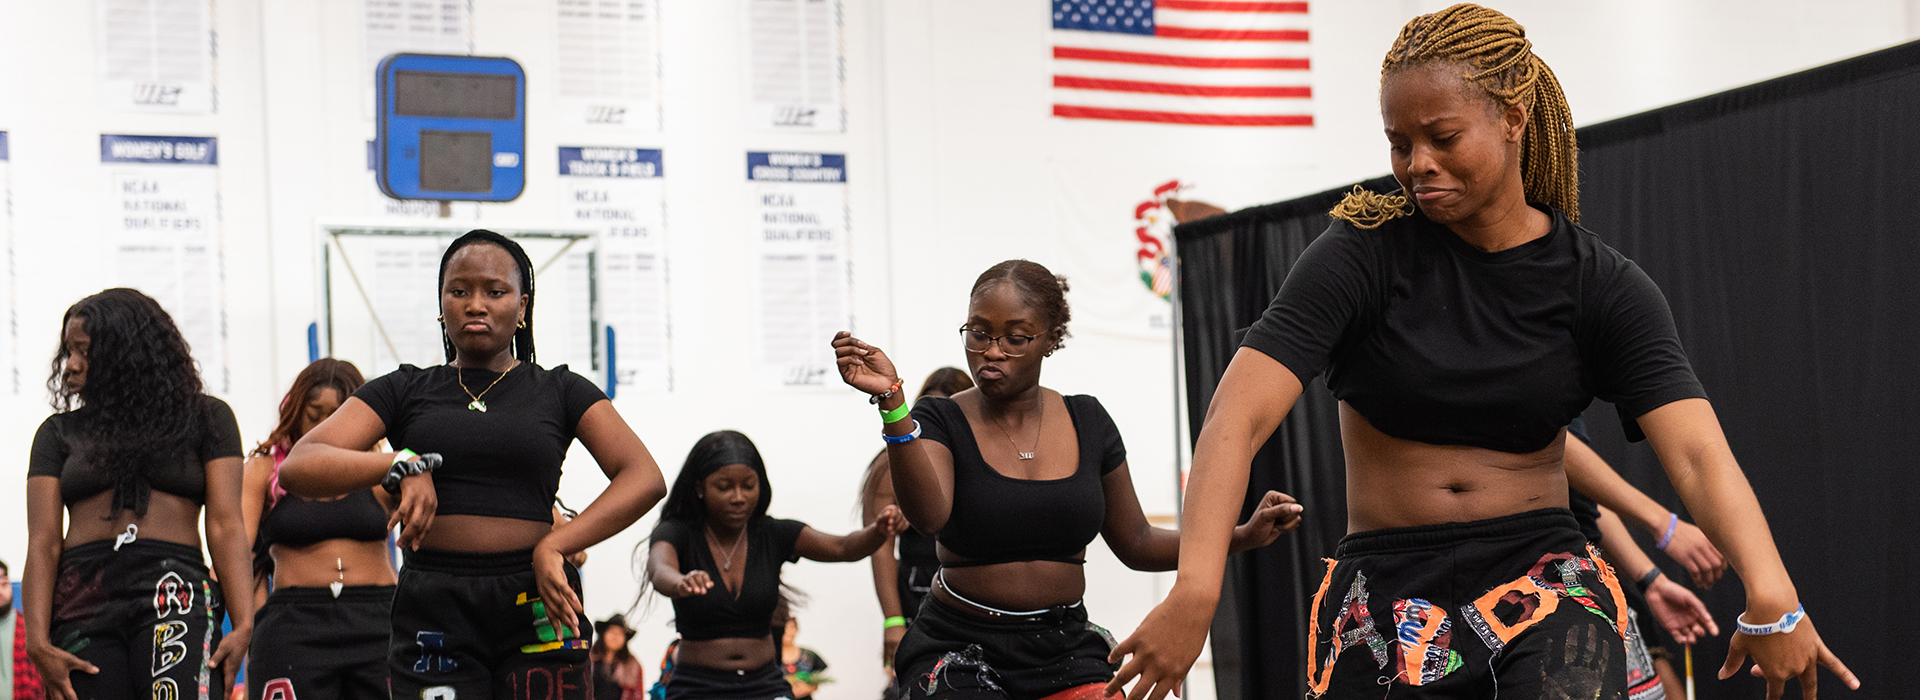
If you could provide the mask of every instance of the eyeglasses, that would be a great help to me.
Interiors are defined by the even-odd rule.
[[[1019,334],[1010,334],[995,336],[963,326],[958,330],[963,337],[966,350],[973,353],[984,354],[989,347],[997,343],[1003,354],[1009,357],[1018,357],[1026,354],[1029,345],[1036,340],[1038,336]]]

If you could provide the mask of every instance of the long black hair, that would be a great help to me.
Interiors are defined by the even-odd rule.
[[[114,287],[85,298],[71,306],[62,318],[62,338],[53,360],[48,385],[54,411],[74,414],[74,426],[88,448],[83,457],[92,468],[108,474],[114,486],[109,520],[127,508],[144,517],[150,493],[148,470],[194,454],[207,429],[209,404],[188,344],[170,316],[154,299],[134,289]],[[82,318],[82,328],[90,339],[85,383],[76,391],[67,385],[64,368],[71,351],[64,340],[66,325],[74,318]]]
[[[522,324],[516,329],[513,339],[516,359],[531,364],[535,361],[534,330],[535,273],[530,258],[518,243],[501,234],[486,229],[474,229],[454,240],[446,250],[440,263],[436,297],[443,293],[447,268],[456,252],[468,245],[484,243],[500,247],[512,257],[518,269],[520,290],[527,298]],[[441,320],[443,345],[447,362],[451,363],[455,359],[456,351],[445,331],[445,321]]]
[[[772,488],[762,456],[750,439],[738,431],[722,430],[710,433],[699,439],[691,449],[665,500],[655,532],[669,522],[704,525],[708,512],[702,493],[704,479],[721,468],[733,464],[744,464],[753,470],[759,478],[759,499],[749,524],[768,513],[772,496]],[[652,568],[643,564],[641,568],[641,587],[630,613],[652,592]],[[637,544],[632,554],[633,561],[645,562],[644,553],[651,547],[650,538]]]

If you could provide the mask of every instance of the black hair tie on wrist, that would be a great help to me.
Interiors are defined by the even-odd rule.
[[[400,483],[406,477],[433,472],[443,463],[443,457],[438,453],[423,453],[416,460],[396,461],[392,464],[380,484],[388,493],[397,495],[400,491]]]
[[[1663,572],[1656,566],[1638,579],[1638,584],[1643,594]]]

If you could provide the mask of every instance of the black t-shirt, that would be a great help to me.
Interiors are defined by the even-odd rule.
[[[1079,453],[1075,474],[1056,480],[1029,480],[1005,476],[984,461],[971,427],[959,405],[950,398],[928,397],[917,402],[911,414],[922,430],[921,438],[939,442],[948,447],[953,459],[953,490],[950,518],[937,534],[938,542],[970,561],[948,567],[985,565],[1021,561],[1053,561],[1082,564],[1081,552],[1099,534],[1105,515],[1103,477],[1126,462],[1126,452],[1116,425],[1097,399],[1086,395],[1062,396],[1075,429]]]
[[[1597,396],[1616,405],[1631,439],[1640,439],[1636,418],[1672,401],[1706,396],[1685,358],[1664,296],[1639,267],[1554,210],[1549,234],[1511,249],[1490,253],[1472,247],[1452,232],[1417,213],[1366,231],[1338,220],[1303,252],[1270,307],[1250,330],[1243,344],[1280,361],[1304,383],[1325,371],[1331,391],[1389,436],[1435,444],[1466,445],[1519,454],[1541,450]]]
[[[652,543],[666,542],[673,546],[677,554],[680,572],[706,571],[714,584],[705,594],[672,599],[676,628],[683,638],[696,641],[726,638],[764,639],[770,636],[772,616],[780,596],[780,571],[783,564],[799,560],[794,548],[805,523],[762,515],[749,521],[746,534],[745,553],[732,564],[744,567],[741,588],[738,597],[726,587],[720,566],[706,536],[704,523],[670,520],[659,522],[650,538]]]
[[[212,396],[203,396],[207,418],[199,438],[188,452],[146,465],[144,482],[129,484],[136,492],[123,494],[116,500],[143,513],[149,488],[204,504],[206,488],[205,463],[223,457],[241,457],[244,450],[234,414],[225,402]],[[87,418],[86,408],[50,416],[39,427],[32,444],[27,476],[50,476],[59,478],[62,501],[68,505],[114,488],[113,477],[104,470],[90,465],[86,455],[91,447],[79,424]]]
[[[354,393],[382,419],[390,445],[420,453],[440,453],[445,462],[433,475],[440,515],[475,515],[550,522],[564,458],[576,435],[577,422],[592,405],[607,398],[601,390],[563,365],[548,370],[525,361],[502,376],[498,373],[475,369],[464,370],[465,388],[482,395],[487,411],[471,410],[457,368],[445,365],[421,368],[408,364],[371,381]]]

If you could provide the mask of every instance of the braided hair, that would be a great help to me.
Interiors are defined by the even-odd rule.
[[[1529,118],[1521,143],[1521,173],[1526,200],[1559,209],[1574,223],[1579,223],[1577,153],[1575,131],[1568,103],[1555,74],[1533,51],[1522,26],[1502,13],[1478,5],[1462,3],[1432,14],[1418,16],[1406,24],[1382,62],[1382,82],[1399,71],[1437,63],[1459,63],[1466,71],[1462,79],[1479,87],[1499,107],[1522,105]],[[1411,214],[1414,208],[1405,196],[1380,195],[1356,188],[1328,214],[1362,228],[1374,228],[1388,220]]]
[[[147,473],[157,465],[192,456],[208,430],[209,401],[188,344],[167,312],[152,298],[131,288],[114,288],[86,297],[69,308],[62,318],[62,329],[74,318],[82,319],[82,328],[90,339],[85,383],[76,390],[67,384],[64,367],[71,351],[63,339],[55,355],[48,383],[54,411],[73,414],[76,428],[90,447],[82,456],[89,466],[109,476],[113,490],[109,520],[126,509],[144,517],[151,493]]]
[[[519,272],[519,289],[527,298],[523,321],[514,333],[513,340],[515,356],[520,361],[531,364],[535,362],[534,327],[535,277],[534,268],[528,255],[518,243],[501,234],[483,229],[475,229],[454,240],[445,251],[440,265],[436,295],[445,285],[446,271],[454,255],[463,247],[474,244],[490,244],[500,247],[512,257]],[[445,323],[442,319],[442,338],[446,361],[452,363],[456,356],[456,350],[445,331]]]

